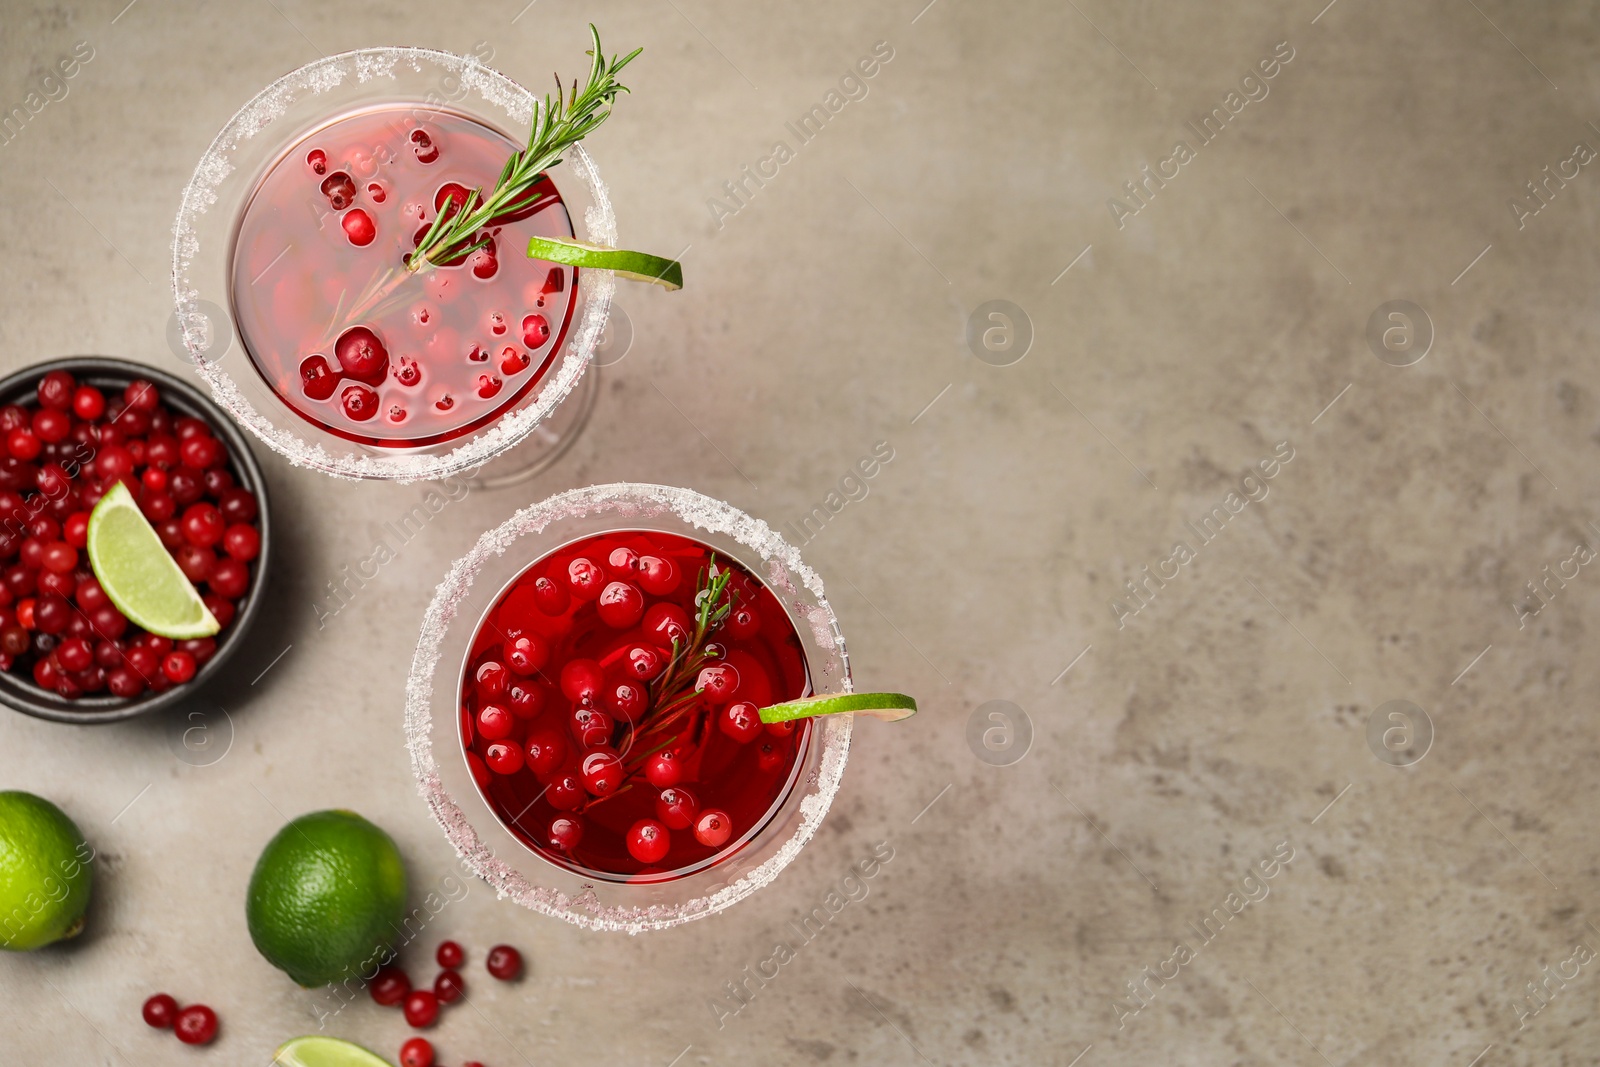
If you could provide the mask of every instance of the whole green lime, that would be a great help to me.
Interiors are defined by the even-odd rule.
[[[267,845],[256,865],[249,884],[246,906],[249,933],[261,954],[302,986],[313,987],[371,974],[386,955],[405,909],[407,886],[402,860],[394,842],[384,831],[356,813],[339,809],[306,814],[288,823]]]
[[[72,820],[50,801],[24,791],[0,791],[0,948],[19,951],[29,950],[79,934],[91,895],[93,852]]]

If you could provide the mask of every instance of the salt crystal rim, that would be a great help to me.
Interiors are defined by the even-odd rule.
[[[528,127],[539,101],[528,89],[476,59],[439,50],[410,47],[380,47],[349,51],[308,63],[272,82],[236,113],[211,142],[186,186],[174,225],[172,278],[176,316],[184,348],[215,399],[239,424],[295,465],[350,479],[433,480],[480,466],[524,440],[573,390],[591,362],[607,320],[615,288],[614,272],[594,269],[584,272],[584,307],[557,369],[528,406],[504,415],[447,453],[337,454],[277,424],[256,409],[225,369],[204,358],[210,322],[201,308],[201,287],[189,274],[200,247],[198,220],[219,202],[218,187],[233,173],[232,154],[286,113],[306,93],[319,94],[336,89],[352,77],[361,82],[393,76],[402,63],[420,74],[429,63],[459,77],[463,90],[471,90],[515,124]],[[582,240],[599,246],[616,247],[616,222],[607,187],[582,144],[565,153],[563,172],[569,169],[592,201],[584,212]]]
[[[839,788],[849,749],[854,716],[841,714],[820,717],[814,728],[823,748],[816,784],[796,783],[811,790],[799,804],[799,823],[777,852],[735,882],[705,896],[674,905],[605,906],[589,892],[575,896],[552,888],[537,886],[487,847],[441,779],[432,746],[434,682],[446,633],[456,619],[458,607],[486,562],[505,554],[522,536],[535,535],[562,519],[612,513],[622,520],[671,514],[693,529],[726,535],[758,554],[769,567],[768,582],[794,594],[789,575],[795,575],[816,603],[803,612],[819,647],[839,656],[841,692],[853,692],[846,644],[819,577],[801,558],[798,551],[767,524],[726,503],[691,490],[645,483],[611,483],[570,490],[520,509],[500,525],[485,532],[470,551],[450,568],[426,611],[406,689],[405,732],[418,789],[465,866],[507,897],[532,910],[593,930],[637,932],[668,928],[720,912],[774,880],[814,835]],[[459,680],[445,677],[441,684],[454,686]]]

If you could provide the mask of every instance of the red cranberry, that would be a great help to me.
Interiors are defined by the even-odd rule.
[[[540,577],[534,583],[534,601],[539,610],[550,616],[558,616],[563,614],[570,604],[570,596],[565,586],[554,581],[548,577]]]
[[[625,774],[621,760],[615,752],[608,749],[598,749],[585,754],[580,765],[580,776],[586,791],[595,796],[607,796],[619,789]]]
[[[202,601],[216,620],[220,628],[226,628],[235,616],[236,610],[231,601],[214,593],[207,593],[202,596]]]
[[[342,170],[327,176],[320,185],[320,189],[335,211],[342,211],[351,206],[356,196],[356,188],[350,175]],[[358,244],[365,244],[365,241],[357,241]]]
[[[627,670],[640,680],[648,682],[655,679],[665,667],[665,662],[662,656],[653,648],[645,646],[636,646],[629,650],[627,657]]]
[[[47,408],[36,411],[32,420],[32,428],[35,436],[42,442],[53,444],[66,440],[71,431],[72,425],[71,417],[65,412]]]
[[[522,324],[524,344],[531,349],[538,349],[549,339],[550,331],[548,323],[542,315],[536,314],[530,314],[524,318]]]
[[[546,641],[534,634],[523,633],[507,641],[503,649],[506,661],[512,670],[523,676],[533,675],[543,668],[549,661],[550,649]]]
[[[667,749],[649,756],[645,765],[645,775],[648,782],[659,789],[674,786],[682,780],[683,770],[680,759],[673,750]]]
[[[798,724],[794,719],[784,721],[764,724],[765,731],[770,735],[779,738],[787,738],[793,734]]]
[[[443,185],[437,190],[434,200],[434,209],[442,215],[453,215],[464,206],[471,192],[465,186],[452,182]],[[446,210],[447,203],[451,206]]]
[[[178,1002],[170,995],[160,992],[146,1000],[142,1010],[144,1021],[153,1028],[164,1029],[172,1027],[179,1010]]]
[[[509,673],[503,665],[496,661],[488,660],[479,665],[475,675],[477,693],[480,698],[486,700],[497,700],[504,694],[510,679]]]
[[[91,386],[80,386],[73,392],[72,409],[76,417],[86,422],[94,422],[103,415],[105,408],[104,396],[99,390]]]
[[[638,583],[645,591],[655,596],[663,596],[671,593],[677,588],[680,578],[679,568],[671,559],[649,555],[639,557],[638,574]]]
[[[613,629],[629,629],[638,624],[644,612],[644,598],[638,587],[629,582],[613,581],[605,586],[597,600],[597,610],[602,620]]]
[[[78,564],[78,551],[65,541],[54,541],[45,546],[42,556],[42,565],[48,570],[62,574],[72,571]]]
[[[714,706],[720,706],[728,703],[738,691],[740,681],[738,672],[732,665],[723,663],[705,667],[700,670],[696,682],[696,689],[702,692],[706,700]]]
[[[213,571],[216,561],[215,554],[209,549],[186,543],[178,547],[174,555],[180,568],[191,583],[198,584],[207,580]]]
[[[72,376],[64,370],[54,370],[43,376],[37,386],[37,398],[43,408],[63,412],[70,409],[76,384]]]
[[[452,940],[448,940],[441,943],[436,950],[436,961],[441,968],[454,970],[459,968],[463,965],[465,957],[464,952],[460,944]]]
[[[680,649],[687,648],[690,634],[688,616],[677,604],[663,603],[653,604],[644,614],[643,629],[646,636],[652,638],[660,647],[667,648],[676,642]]]
[[[370,995],[377,1004],[384,1006],[392,1006],[400,1004],[411,991],[411,982],[405,972],[397,966],[392,964],[381,967],[370,984]]]
[[[10,432],[7,438],[7,450],[11,457],[21,460],[32,460],[38,456],[42,448],[42,442],[30,429],[19,429]]]
[[[604,676],[600,665],[593,659],[580,658],[567,661],[562,668],[560,678],[561,689],[568,699],[586,707],[593,707],[599,695]]]
[[[360,247],[364,247],[372,242],[376,234],[376,228],[370,216],[363,209],[357,208],[346,213],[341,220],[341,224],[351,244]]]
[[[445,969],[436,977],[433,988],[436,997],[442,1004],[449,1004],[459,1000],[465,991],[464,979],[455,969]]]
[[[8,434],[14,430],[23,428],[29,425],[30,416],[26,408],[17,404],[9,404],[0,409],[0,431]]]
[[[94,654],[96,664],[108,670],[124,666],[124,649],[119,639],[112,638],[104,638],[96,643]]]
[[[228,524],[252,523],[258,516],[258,506],[254,495],[248,490],[241,488],[234,488],[223,493],[219,500],[219,507]]]
[[[33,615],[36,628],[44,634],[60,634],[66,629],[74,613],[64,598],[55,594],[40,596],[34,608]]]
[[[661,790],[656,801],[655,808],[658,819],[668,828],[674,830],[688,830],[693,823],[698,812],[698,801],[691,792],[681,787],[669,787]]]
[[[162,662],[162,672],[173,684],[183,684],[193,679],[197,670],[197,666],[193,656],[186,652],[174,652],[167,655]]]
[[[400,1048],[399,1057],[400,1067],[433,1067],[435,1060],[435,1051],[432,1045],[425,1038],[415,1037],[404,1042]]]
[[[219,510],[209,503],[197,503],[188,507],[182,517],[183,532],[187,541],[191,544],[207,548],[214,546],[222,539],[226,529],[226,524]]]
[[[478,376],[477,387],[477,394],[480,398],[487,399],[494,397],[499,391],[502,385],[502,379],[488,374],[483,374]]]
[[[581,746],[586,749],[604,746],[610,743],[614,728],[614,721],[608,713],[585,707],[577,707],[572,713],[572,729]]]
[[[216,499],[234,486],[234,479],[225,467],[217,466],[204,470],[203,481],[205,492]]]
[[[439,1009],[438,999],[433,992],[426,990],[414,990],[405,997],[403,1009],[408,1024],[415,1028],[424,1028],[430,1026],[437,1020]]]
[[[506,709],[498,705],[489,704],[481,708],[477,715],[477,727],[479,735],[486,741],[501,741],[511,736],[515,727],[514,719]]]
[[[113,694],[124,699],[135,697],[144,691],[145,686],[144,682],[136,672],[127,667],[120,667],[109,672],[107,679],[108,687]]]
[[[648,703],[647,691],[641,686],[627,682],[623,682],[609,687],[604,690],[606,707],[616,718],[632,723],[636,721],[646,708]]]
[[[630,580],[634,578],[638,569],[640,557],[636,552],[626,547],[619,547],[612,550],[607,559],[607,563],[612,572],[621,580]]]
[[[339,379],[329,366],[325,355],[315,354],[306,358],[300,365],[301,387],[304,394],[311,400],[324,401],[330,398],[336,389]]]
[[[566,740],[553,731],[541,730],[531,734],[525,746],[526,761],[529,768],[541,779],[550,774],[560,767],[567,757],[569,750]]]
[[[573,595],[584,601],[592,601],[598,599],[604,588],[606,581],[603,569],[592,561],[582,556],[568,563],[566,573],[567,583]]]
[[[502,373],[508,376],[514,375],[526,369],[531,363],[531,358],[525,353],[513,347],[507,346],[502,352],[499,365]]]
[[[382,381],[387,373],[389,357],[386,348],[375,332],[364,326],[356,326],[345,331],[335,342],[335,353],[339,364],[344,373],[360,381],[375,385]]]
[[[213,657],[216,651],[217,643],[214,638],[207,637],[184,640],[177,643],[177,651],[192,655],[197,665],[203,665]]]
[[[496,742],[488,746],[484,752],[484,760],[491,770],[502,775],[511,775],[521,770],[523,766],[523,752],[517,745],[503,742]]]
[[[168,491],[177,505],[186,507],[198,501],[203,495],[203,477],[198,470],[185,465],[170,470],[168,481]]]
[[[523,963],[519,950],[504,944],[492,947],[486,958],[486,969],[494,978],[504,981],[512,981],[521,974]]]
[[[226,528],[223,537],[223,547],[229,556],[242,562],[248,562],[255,559],[259,554],[261,545],[259,532],[255,527],[244,524],[236,524]]]
[[[380,204],[385,202],[387,194],[383,186],[376,182],[371,182],[367,188],[367,192],[374,202]]]
[[[155,411],[160,402],[160,395],[156,385],[144,379],[135,379],[126,386],[123,393],[123,399],[127,409],[147,414]]]
[[[653,819],[641,819],[634,823],[625,836],[626,846],[631,856],[640,863],[648,865],[660,862],[668,853],[671,843],[670,833],[665,825]]]
[[[139,495],[139,506],[145,516],[155,524],[172,518],[178,505],[173,495],[167,492],[153,492],[146,490]]]
[[[548,836],[550,846],[558,850],[569,852],[579,844],[583,835],[583,824],[580,819],[568,816],[558,816],[551,821]]]
[[[366,386],[358,384],[350,384],[344,391],[341,397],[341,407],[347,417],[354,421],[362,422],[372,419],[376,414],[380,405],[378,395]]]
[[[151,491],[163,491],[167,488],[168,478],[165,470],[155,467],[149,467],[141,473],[140,482],[145,488]]]
[[[545,798],[552,807],[560,811],[574,811],[586,801],[586,793],[578,776],[569,772],[553,778],[546,791]]]
[[[739,702],[728,705],[718,718],[718,726],[722,733],[741,744],[745,744],[754,740],[763,731],[758,710],[754,704],[747,702]]]
[[[747,640],[755,636],[760,628],[760,617],[752,608],[744,606],[735,606],[724,622],[724,631],[730,640]]]
[[[769,740],[765,740],[758,746],[757,755],[757,763],[760,770],[765,773],[770,773],[777,770],[786,760],[786,752],[779,744]]]
[[[0,630],[0,650],[6,654],[15,657],[25,654],[31,646],[31,639],[26,629],[20,625],[9,625]]]
[[[545,700],[544,689],[532,681],[522,680],[508,686],[506,696],[508,708],[516,717],[525,719],[534,718],[542,711]]]
[[[174,1021],[174,1029],[179,1040],[186,1044],[194,1045],[207,1044],[215,1038],[218,1027],[217,1016],[212,1009],[204,1005],[192,1005],[181,1009]]]
[[[200,470],[215,466],[225,461],[226,453],[222,445],[214,437],[198,435],[180,443],[179,449],[180,456],[184,465]]]
[[[86,670],[93,665],[93,651],[88,641],[75,637],[63,641],[58,647],[56,655],[61,666],[67,671],[78,672]]]
[[[695,823],[694,834],[697,841],[706,847],[718,848],[725,844],[732,834],[732,824],[727,814],[721,810],[711,809],[701,813]]]
[[[213,592],[231,600],[236,600],[244,595],[249,586],[249,573],[248,566],[236,559],[230,557],[217,560],[207,581]]]
[[[143,645],[131,647],[126,651],[125,658],[128,668],[137,675],[143,684],[154,684],[158,677],[164,677],[160,670],[161,655]]]
[[[313,149],[308,154],[305,161],[315,174],[320,175],[326,173],[326,155],[324,151],[320,149]]]

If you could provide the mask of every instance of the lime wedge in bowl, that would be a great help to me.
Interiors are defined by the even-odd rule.
[[[360,1046],[344,1040],[323,1036],[313,1035],[291,1039],[278,1049],[269,1067],[393,1067],[388,1061]]]
[[[124,484],[118,482],[102,497],[91,513],[87,533],[87,550],[93,572],[112,603],[132,622],[152,633],[178,641],[215,635],[221,628],[195,589],[163,544]]]
[[[848,712],[868,715],[886,721],[898,721],[914,715],[917,710],[916,700],[908,695],[893,693],[844,693],[809,697],[761,708],[758,715],[763,723],[777,723],[824,715]]]
[[[594,245],[573,240],[537,236],[530,238],[527,257],[577,267],[610,270],[629,279],[657,284],[671,290],[682,289],[682,267],[677,261],[645,253]]]

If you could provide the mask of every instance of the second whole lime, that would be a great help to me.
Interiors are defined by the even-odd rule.
[[[333,810],[308,814],[291,821],[269,842],[257,862],[249,884],[246,906],[249,933],[261,954],[302,986],[313,987],[369,975],[385,960],[406,908],[407,888],[403,863],[393,840],[381,829],[353,811]]]

